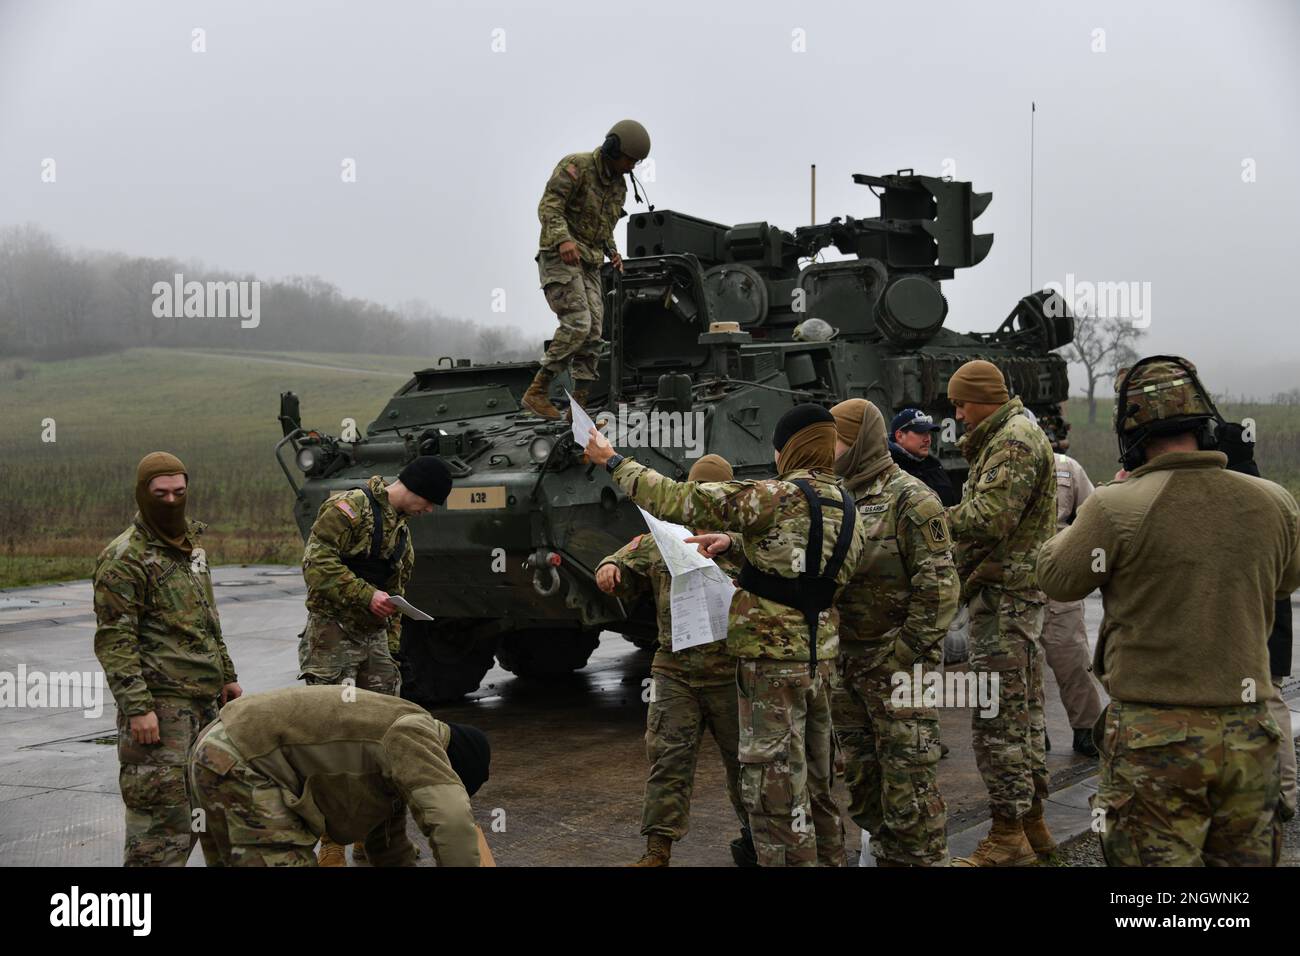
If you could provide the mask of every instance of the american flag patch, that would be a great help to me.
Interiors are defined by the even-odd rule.
[[[353,521],[357,520],[357,516],[350,504],[344,499],[338,499],[335,503],[336,507],[343,511]]]

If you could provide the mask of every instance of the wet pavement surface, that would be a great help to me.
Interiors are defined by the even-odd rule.
[[[561,682],[529,682],[494,666],[480,690],[460,704],[436,709],[439,718],[474,724],[489,734],[493,747],[492,777],[474,799],[475,812],[500,866],[618,865],[634,861],[645,847],[639,831],[645,772],[643,680],[648,677],[650,657],[614,633],[605,633],[587,666]],[[117,866],[121,858],[123,810],[118,791],[113,702],[105,687],[101,714],[74,709],[0,707],[0,866],[45,865]],[[225,636],[246,694],[295,684],[297,636],[305,621],[304,588],[297,567],[238,566],[213,569],[214,583]],[[0,671],[98,672],[92,645],[94,618],[88,581],[0,591]],[[988,827],[985,794],[969,745],[970,710],[948,709],[942,715],[943,740],[952,751],[941,763],[940,786],[948,806],[951,849],[955,856],[968,851]],[[690,832],[673,850],[674,865],[731,866],[728,844],[740,831],[724,792],[722,763],[707,736],[699,757]],[[1070,751],[1071,733],[1050,669],[1047,673],[1047,728],[1056,748],[1047,755],[1053,791],[1049,820],[1057,831],[1085,824],[1095,762]],[[1095,635],[1100,618],[1100,600],[1087,601],[1088,632]],[[850,856],[856,859],[860,831],[846,818]],[[197,848],[189,865],[203,865]],[[425,845],[420,863],[432,863]],[[417,847],[423,838],[410,826]],[[1288,861],[1297,863],[1293,844]]]

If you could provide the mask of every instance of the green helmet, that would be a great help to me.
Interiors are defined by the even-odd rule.
[[[649,134],[641,123],[631,119],[623,119],[614,124],[608,132],[607,137],[615,137],[617,141],[617,152],[639,161],[648,157],[651,144]]]
[[[1173,358],[1161,356],[1153,360],[1136,363],[1129,378],[1129,369],[1121,369],[1117,374],[1115,384],[1116,398],[1113,422],[1119,432],[1126,433],[1159,422],[1188,422],[1215,417],[1215,412],[1197,380],[1195,367],[1190,361],[1179,359],[1186,367],[1180,366]],[[1125,397],[1118,394],[1127,376],[1128,380]],[[1119,421],[1123,408],[1123,422]]]

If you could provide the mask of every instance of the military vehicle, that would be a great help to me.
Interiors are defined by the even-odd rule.
[[[623,272],[604,269],[607,346],[588,406],[609,421],[616,446],[671,477],[684,478],[694,458],[706,451],[723,455],[742,479],[773,474],[773,424],[794,402],[866,397],[888,417],[902,407],[917,406],[942,419],[953,415],[944,390],[950,374],[967,359],[986,358],[1001,367],[1014,394],[1041,416],[1057,416],[1067,395],[1066,362],[1053,352],[1073,339],[1073,321],[1060,297],[1044,292],[1023,297],[993,332],[963,335],[944,327],[948,308],[939,283],[986,258],[993,236],[974,234],[973,223],[992,198],[966,183],[902,172],[884,176],[855,175],[880,201],[879,217],[846,217],[786,231],[762,221],[729,226],[666,210],[632,214],[628,222]],[[438,454],[448,462],[457,481],[445,508],[410,522],[418,560],[406,596],[437,619],[433,623],[403,622],[403,694],[425,704],[475,691],[494,658],[519,676],[543,679],[569,674],[586,663],[602,630],[617,631],[641,648],[654,645],[654,613],[648,603],[630,607],[598,590],[593,577],[598,561],[646,529],[637,509],[601,470],[586,462],[567,425],[521,411],[520,399],[538,367],[535,362],[483,364],[445,358],[403,384],[362,435],[337,437],[302,427],[297,395],[282,394],[277,457],[295,494],[294,516],[305,537],[324,498],[377,472],[390,480],[416,454]],[[959,481],[966,473],[953,426],[938,433],[937,453]],[[560,376],[552,396],[561,402],[569,382]],[[822,261],[831,246],[846,258]],[[287,458],[292,457],[304,480],[297,481]]]

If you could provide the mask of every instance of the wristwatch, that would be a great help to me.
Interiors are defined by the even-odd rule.
[[[606,468],[608,472],[612,474],[619,465],[625,460],[626,457],[616,452],[606,461]]]

